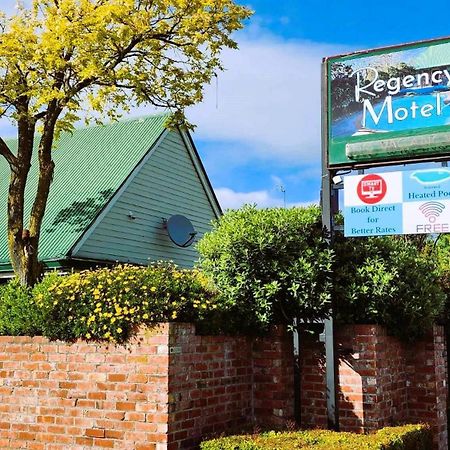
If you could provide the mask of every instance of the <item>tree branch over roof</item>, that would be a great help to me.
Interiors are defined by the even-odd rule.
[[[0,136],[0,155],[2,155],[6,160],[12,169],[17,166],[17,159],[16,157],[11,151],[3,139]]]

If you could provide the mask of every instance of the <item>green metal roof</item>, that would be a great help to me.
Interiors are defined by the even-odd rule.
[[[39,251],[39,259],[44,260],[55,260],[64,258],[96,217],[165,130],[165,125],[169,114],[160,114],[149,117],[117,122],[111,124],[78,129],[71,133],[62,134],[53,152],[55,171],[42,228]],[[9,262],[7,243],[7,196],[9,180],[9,167],[4,159],[0,157],[0,208],[4,209],[0,217],[0,266],[6,267]],[[35,159],[31,169],[26,192],[26,219],[31,207],[32,198],[37,186],[37,160]],[[17,146],[17,141],[6,141],[14,152]]]

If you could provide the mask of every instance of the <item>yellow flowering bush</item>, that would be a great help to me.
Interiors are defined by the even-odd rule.
[[[216,308],[215,297],[207,278],[197,270],[178,269],[174,264],[157,263],[148,267],[141,267],[129,265],[119,265],[113,268],[103,268],[91,271],[79,272],[66,276],[47,275],[41,283],[36,286],[33,292],[34,302],[45,318],[42,325],[43,334],[53,339],[61,339],[70,340],[78,338],[124,342],[138,326],[168,321],[199,322]]]

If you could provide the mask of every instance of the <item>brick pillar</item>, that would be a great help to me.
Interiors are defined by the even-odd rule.
[[[232,431],[238,431],[252,423],[252,364],[251,339],[245,337],[199,336],[195,334],[195,326],[191,324],[171,323],[170,329],[168,353],[170,358],[169,369],[169,387],[168,450],[180,450],[197,449],[202,438]]]
[[[432,332],[422,341],[414,344],[407,353],[408,391],[409,421],[428,422],[432,427],[436,449],[442,450],[447,449],[448,434],[447,427],[447,373],[445,336],[443,327],[435,326]]]
[[[379,401],[382,390],[378,382],[378,372],[376,358],[376,351],[378,339],[376,326],[342,326],[336,330],[335,339],[339,361],[338,370],[338,400],[340,429],[343,431],[360,432],[376,429],[382,419]],[[313,335],[302,332],[300,348],[301,368],[301,422],[303,427],[327,427],[325,357],[324,344],[319,341],[317,332]]]
[[[294,420],[294,364],[292,335],[286,331],[286,327],[274,327],[269,337],[256,339],[253,345],[253,382],[254,414],[256,422],[262,426],[283,427],[289,422]]]
[[[374,382],[376,378],[376,370],[374,360],[375,338],[371,327],[365,327],[357,331],[353,326],[337,329],[335,336],[339,361],[338,398],[340,431],[364,432],[366,428],[366,416],[368,412],[365,406],[369,401],[371,411],[368,413],[377,413],[371,409],[374,405],[371,400],[377,389]]]
[[[337,339],[340,350],[340,406],[342,413],[341,428],[346,431],[366,432],[372,431],[404,421],[407,416],[407,394],[404,351],[402,343],[395,338],[387,335],[384,327],[373,325],[342,326],[337,334]]]
[[[300,368],[301,372],[300,381],[300,398],[301,408],[300,413],[302,426],[314,428],[327,428],[326,396],[325,365],[325,355],[324,344],[318,340],[318,331],[315,335],[307,332],[300,332]]]

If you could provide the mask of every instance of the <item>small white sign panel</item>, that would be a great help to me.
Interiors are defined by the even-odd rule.
[[[414,234],[443,233],[450,232],[450,169],[442,168],[351,176],[344,177],[344,235],[349,237],[397,234]]]

